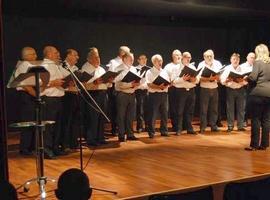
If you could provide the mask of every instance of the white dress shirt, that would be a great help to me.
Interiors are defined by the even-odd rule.
[[[176,72],[183,67],[182,63],[180,63],[176,64],[172,62],[168,64],[164,67],[164,69],[167,73],[169,77],[170,81],[174,80],[173,77],[174,77]]]
[[[235,68],[231,65],[227,65],[229,66],[226,66],[224,71],[221,75],[220,78],[221,84],[225,85],[227,87],[234,89],[238,89],[242,87],[248,83],[246,82],[244,82],[238,83],[234,81],[226,82],[228,81],[226,81],[231,71],[232,72],[239,74],[242,74],[247,72],[245,71],[244,71],[240,65]]]
[[[251,65],[246,61],[247,62],[243,63],[240,65],[241,69],[243,72],[244,73],[252,72],[253,69],[253,65]]]
[[[159,71],[156,67],[152,67],[151,69],[146,72],[146,81],[147,85],[149,83],[153,83],[154,81],[159,75],[168,81],[170,81],[170,79],[168,74],[166,70],[164,69],[160,69]],[[148,87],[148,91],[151,93],[160,92],[168,92],[168,87],[165,89],[164,90],[160,89],[154,89],[150,87]]]
[[[57,65],[54,61],[48,59],[44,59],[42,64],[40,65],[45,67],[45,69],[47,69],[50,74],[50,81],[52,81],[58,79],[63,79],[64,77],[61,71],[63,71],[62,66]],[[63,88],[61,87],[48,87],[50,88],[46,88],[41,94],[49,97],[59,97],[64,96],[65,93]]]
[[[210,66],[205,63],[205,61],[200,62],[198,66],[198,70],[199,69],[203,68],[200,73],[199,73],[197,77],[198,79],[199,81],[201,77],[201,75],[205,67],[209,68],[210,69],[215,72],[220,72],[218,71],[222,68],[222,64],[219,61],[215,60],[214,60],[212,65]],[[216,81],[210,82],[211,81],[208,81],[204,82],[200,82],[200,87],[205,88],[213,89],[218,87],[218,85]]]
[[[128,83],[120,81],[126,76],[126,75],[129,71],[139,76],[135,67],[133,66],[128,66],[124,64],[124,63],[115,68],[116,73],[117,72],[123,70],[115,79],[114,81],[115,83],[115,89],[116,91],[120,91],[122,92],[131,94],[134,93],[137,88],[132,87],[132,83]]]
[[[107,66],[109,71],[111,71],[115,72],[116,67],[117,67],[123,63],[122,59],[118,56],[118,57],[115,58],[111,60],[110,61],[106,66]]]
[[[94,76],[86,83],[91,83],[95,81],[95,80],[99,78],[104,74],[106,73],[105,69],[100,66],[97,67],[97,68],[93,66],[93,65],[88,62],[86,62],[82,67],[81,71],[83,72],[87,72],[89,74],[94,74]],[[89,88],[86,89],[93,90],[107,90],[107,84],[105,83],[100,83],[102,84],[98,84],[97,88],[93,89]]]
[[[188,66],[184,66],[178,67],[174,69],[174,72],[171,78],[172,78],[173,81],[172,82],[174,87],[179,88],[183,88],[190,89],[196,87],[197,82],[198,84],[198,80],[196,77],[196,81],[195,83],[188,81],[183,80],[183,77],[179,77],[181,73],[181,71],[185,68],[183,67],[188,67],[194,70],[196,70],[196,67],[194,65],[190,64]]]
[[[21,74],[26,73],[30,67],[31,67],[35,66],[30,63],[31,62],[25,61],[18,61],[14,71],[11,78],[10,79],[8,85],[16,78]],[[26,79],[21,82],[21,85],[27,85],[28,82],[32,82],[36,80],[35,79],[34,77],[30,77]],[[20,91],[21,90],[25,90],[21,87],[17,87],[16,90]]]

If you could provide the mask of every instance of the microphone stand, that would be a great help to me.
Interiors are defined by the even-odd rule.
[[[90,104],[89,102],[88,104],[87,100],[82,97],[81,90],[80,88],[82,88],[85,93],[89,97],[96,107],[97,108],[97,112],[100,112],[105,118],[109,123],[110,121],[110,120],[107,116],[94,99],[87,90],[83,84],[75,74],[66,63],[65,61],[63,62],[62,63],[62,67],[69,71],[71,75],[74,82],[75,86],[82,98],[86,101],[88,105],[93,106],[91,107],[95,107]],[[83,160],[82,143],[82,130],[80,130],[79,146],[80,152],[80,168],[82,172],[83,170]],[[116,195],[118,193],[115,191],[108,190],[97,188],[90,187],[94,190],[106,192],[111,193]],[[80,101],[79,104],[80,106]],[[81,112],[80,115],[81,117]]]

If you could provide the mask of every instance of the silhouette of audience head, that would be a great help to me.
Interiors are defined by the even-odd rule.
[[[1,199],[10,200],[18,200],[17,193],[15,188],[12,184],[5,180],[0,180],[0,193]]]
[[[58,199],[65,200],[75,200],[73,199],[80,200],[85,200],[89,199],[92,193],[92,188],[91,190],[90,185],[88,177],[84,172],[80,170],[75,168],[71,168],[62,173],[59,178],[57,188],[55,191],[55,194]]]

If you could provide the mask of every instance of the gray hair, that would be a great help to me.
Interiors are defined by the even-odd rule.
[[[214,58],[214,53],[212,49],[210,49],[206,50],[203,54],[203,56],[209,55],[210,53]]]
[[[161,55],[160,54],[156,54],[154,55],[153,55],[151,59],[151,60],[153,64],[155,60],[163,60]]]

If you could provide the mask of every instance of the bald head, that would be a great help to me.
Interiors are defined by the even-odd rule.
[[[122,57],[122,59],[123,63],[130,67],[131,66],[133,65],[134,61],[134,54],[130,52],[126,52]]]
[[[248,63],[252,66],[253,66],[256,56],[254,52],[250,52],[250,54],[249,52],[246,58]]]
[[[184,52],[182,55],[182,61],[183,65],[188,66],[189,65],[192,58],[190,53],[188,52]]]
[[[100,67],[100,58],[98,49],[95,47],[91,47],[89,50],[87,58],[87,61],[92,65],[97,68],[99,65]]]
[[[79,58],[78,52],[76,50],[72,49],[67,49],[66,54],[66,61],[72,66],[76,64]]]
[[[214,54],[213,50],[209,49],[205,51],[203,55],[204,57],[205,63],[209,65],[212,65],[214,58]]]
[[[161,55],[157,54],[156,54],[152,56],[151,60],[155,68],[156,67],[157,69],[161,69],[162,68],[163,60]]]
[[[126,53],[130,53],[130,48],[127,46],[121,46],[119,49],[119,57],[121,57],[122,59],[123,55],[125,55]]]
[[[35,49],[31,47],[24,47],[21,52],[21,56],[22,60],[27,61],[35,61],[37,59],[37,55]]]
[[[172,59],[174,64],[179,64],[180,63],[182,58],[182,54],[180,50],[177,49],[173,51],[172,54]]]
[[[60,54],[58,50],[53,46],[46,46],[43,50],[43,52],[44,58],[49,59],[57,63],[60,61]]]

